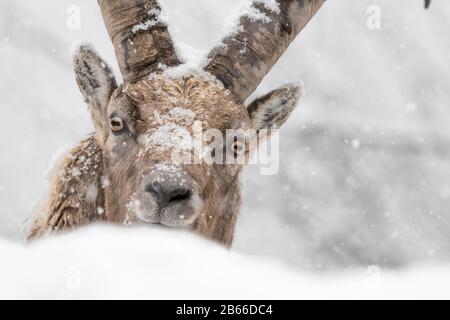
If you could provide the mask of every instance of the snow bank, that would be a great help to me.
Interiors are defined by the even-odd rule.
[[[418,270],[398,274],[384,273],[374,265],[366,271],[355,271],[339,278],[329,275],[316,276],[296,273],[275,261],[241,256],[190,234],[168,229],[150,228],[117,228],[102,226],[94,226],[78,232],[45,240],[25,247],[4,240],[0,240],[0,298],[79,298],[188,299],[243,298],[268,299],[295,298],[450,298],[449,282],[450,276],[444,269]]]

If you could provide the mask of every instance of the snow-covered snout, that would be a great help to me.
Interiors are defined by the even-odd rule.
[[[159,223],[167,226],[176,227],[184,227],[191,226],[200,213],[201,204],[198,187],[193,182],[188,173],[180,167],[167,164],[156,166],[156,169],[144,176],[135,200],[135,209],[137,218],[147,223]]]

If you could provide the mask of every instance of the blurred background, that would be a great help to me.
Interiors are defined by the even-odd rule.
[[[307,94],[280,135],[281,150],[280,171],[276,176],[261,176],[258,167],[248,167],[243,178],[244,201],[233,250],[250,255],[260,255],[278,258],[300,269],[316,271],[375,265],[386,268],[396,268],[425,263],[446,262],[450,256],[450,134],[448,127],[450,120],[450,42],[448,37],[450,5],[447,0],[434,0],[429,10],[423,10],[423,0],[329,0],[269,74],[254,95],[260,95],[288,81],[303,80]],[[46,177],[54,157],[93,131],[86,107],[76,85],[72,71],[70,49],[79,41],[89,41],[118,70],[111,45],[95,0],[90,0],[1,0],[0,8],[0,237],[17,241],[21,239],[23,223],[44,193]],[[224,29],[243,0],[160,0],[178,48],[191,59],[204,56],[224,34]],[[380,17],[379,25],[373,23],[374,13]]]

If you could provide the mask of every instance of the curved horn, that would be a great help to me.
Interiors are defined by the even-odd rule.
[[[113,44],[120,69],[125,81],[134,82],[148,75],[153,72],[158,71],[160,64],[171,66],[180,64],[180,61],[176,55],[170,35],[166,24],[159,19],[161,9],[157,0],[98,0],[105,24]]]
[[[210,62],[205,70],[214,75],[243,102],[257,87],[264,77],[270,70],[290,44],[316,13],[325,0],[254,0],[249,13],[240,18],[240,23],[235,32],[225,38],[209,55]]]

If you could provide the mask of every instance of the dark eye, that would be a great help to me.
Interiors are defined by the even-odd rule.
[[[124,124],[123,120],[119,117],[112,117],[110,121],[111,130],[114,132],[121,132],[124,128]]]

